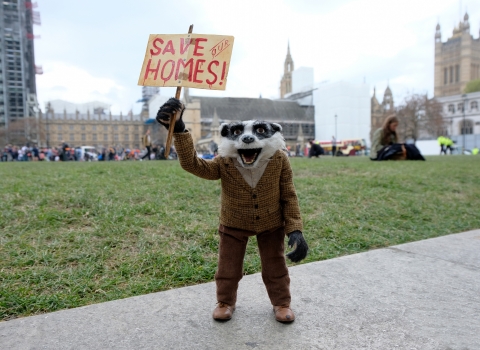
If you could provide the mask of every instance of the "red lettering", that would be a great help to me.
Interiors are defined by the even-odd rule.
[[[148,74],[151,72],[155,72],[154,79],[155,81],[157,78],[161,62],[161,60],[158,60],[157,67],[152,69],[151,66],[152,59],[150,58],[148,62],[147,67],[145,71],[144,80],[148,78]]]
[[[221,79],[222,80],[219,84],[219,85],[223,85],[223,80],[225,79],[226,69],[226,62],[223,62],[223,66],[222,70]]]
[[[173,46],[172,40],[169,40],[166,46],[163,51],[163,55],[164,55],[168,52],[173,53],[171,54],[175,55],[175,50]]]
[[[158,51],[154,52],[153,49],[150,49],[150,54],[154,56],[159,55],[161,52],[161,48],[157,46],[157,43],[163,44],[164,42],[161,38],[157,38],[153,41],[152,46]]]
[[[188,67],[189,67],[188,76],[188,81],[191,81],[192,77],[193,65],[193,58],[190,58],[185,64],[183,60],[184,59],[179,59],[177,63],[176,71],[175,76],[175,80],[179,79],[179,72],[182,66],[186,69]],[[186,74],[184,71],[182,75],[181,74],[181,79],[184,80],[185,80],[186,76]]]
[[[168,60],[164,65],[161,72],[161,79],[164,80],[164,85],[165,83],[165,82],[169,80],[172,76],[174,72],[175,64],[174,60]],[[170,72],[168,76],[169,77],[164,77],[164,72],[166,67],[170,62],[172,65]]]
[[[185,44],[185,39],[183,38],[181,38],[180,49],[180,54],[183,55],[186,51],[190,45],[191,41],[191,39],[189,38],[186,39],[186,47]]]
[[[208,66],[208,72],[213,75],[214,79],[213,81],[206,79],[207,84],[212,85],[217,81],[217,74],[211,70],[212,63],[213,65],[214,63],[217,67],[219,66],[219,62],[215,60],[216,61],[211,61]]]
[[[193,55],[196,56],[201,56],[205,55],[203,53],[199,53],[198,50],[204,49],[204,47],[199,45],[202,41],[206,42],[208,40],[205,38],[196,38],[195,41],[195,45]]]
[[[193,78],[193,81],[196,83],[202,83],[203,81],[204,80],[199,80],[197,79],[197,75],[198,73],[202,73],[205,71],[201,70],[200,71],[201,66],[199,66],[207,61],[200,59],[198,61],[197,59],[195,66],[195,70]]]
[[[222,80],[226,79],[225,78],[226,68],[226,63],[224,60],[223,65],[221,79]]]

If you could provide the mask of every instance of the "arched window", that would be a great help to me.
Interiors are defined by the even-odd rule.
[[[457,109],[459,112],[463,112],[464,108],[464,103],[462,102],[463,103],[458,103],[457,105]]]
[[[470,104],[471,111],[472,110],[478,110],[478,102],[476,101],[472,101]]]
[[[448,105],[448,111],[453,114],[455,113],[455,106],[453,104],[449,104],[451,105]]]
[[[467,120],[463,120],[459,123],[460,127],[460,133],[461,135],[466,134],[473,134],[473,130],[474,124],[472,120],[466,119]]]

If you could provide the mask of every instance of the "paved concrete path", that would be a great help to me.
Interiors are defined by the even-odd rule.
[[[395,349],[480,350],[480,230],[476,230],[372,251],[290,268],[292,283],[293,307],[298,318],[293,324],[285,325],[275,321],[260,275],[247,276],[241,281],[237,309],[232,320],[226,323],[217,323],[210,318],[215,302],[215,287],[213,283],[183,288],[0,323],[0,349],[252,349]]]

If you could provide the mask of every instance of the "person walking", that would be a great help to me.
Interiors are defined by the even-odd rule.
[[[142,160],[146,158],[150,161],[151,147],[152,146],[150,134],[150,129],[147,129],[146,133],[145,134],[142,138],[143,146],[147,149],[147,153],[141,158]]]
[[[335,136],[332,136],[332,156],[335,156],[336,155],[337,145],[336,139]]]

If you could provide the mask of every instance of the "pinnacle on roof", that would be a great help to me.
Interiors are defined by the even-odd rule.
[[[389,86],[388,84],[384,94],[386,97],[386,95],[390,95],[391,97],[392,93],[392,92]]]
[[[214,113],[211,125],[212,128],[218,128],[220,125],[218,116],[216,108],[214,108]]]

